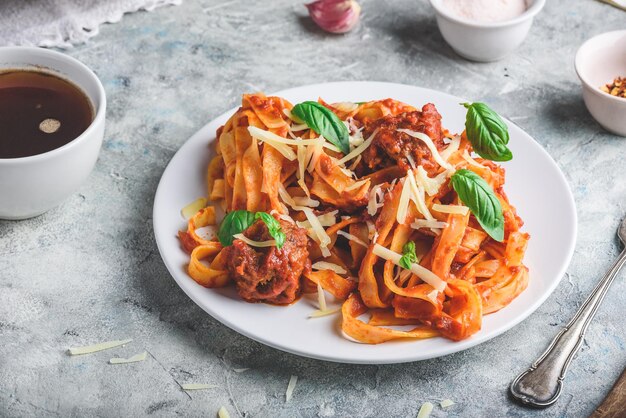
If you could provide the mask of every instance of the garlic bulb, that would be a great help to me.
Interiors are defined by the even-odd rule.
[[[358,22],[361,8],[357,2],[353,0],[319,0],[305,5],[308,9],[310,15],[313,21],[324,30],[333,33],[344,33],[350,31]]]

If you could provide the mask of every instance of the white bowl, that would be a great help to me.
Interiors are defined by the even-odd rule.
[[[0,70],[9,69],[27,69],[50,72],[71,82],[81,88],[90,100],[94,108],[95,117],[90,126],[78,137],[62,147],[41,154],[20,158],[0,159],[0,219],[25,219],[39,215],[56,206],[74,192],[88,176],[92,170],[97,159],[104,134],[106,103],[105,91],[97,76],[87,67],[77,60],[64,54],[47,49],[24,47],[2,47],[0,51]]]
[[[588,110],[597,122],[607,130],[621,136],[626,136],[626,99],[613,96],[600,90],[603,85],[612,82],[614,78],[619,76],[626,77],[626,30],[620,30],[600,34],[586,41],[579,49],[576,55],[575,62],[576,71],[581,81],[584,101]]]
[[[526,37],[532,24],[533,18],[545,5],[545,0],[527,0],[528,7],[524,13],[516,18],[500,22],[478,22],[466,19],[455,15],[444,7],[442,0],[430,0],[431,5],[435,8],[438,27],[443,37],[453,50],[463,57],[472,61],[485,62],[498,61],[518,47]]]

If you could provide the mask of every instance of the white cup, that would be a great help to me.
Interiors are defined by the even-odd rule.
[[[41,214],[56,206],[78,189],[92,171],[98,156],[104,135],[106,104],[105,91],[97,76],[86,66],[77,60],[64,54],[47,49],[26,47],[1,47],[0,52],[0,71],[10,69],[22,69],[48,72],[65,79],[78,86],[87,96],[93,105],[95,116],[89,127],[79,136],[63,146],[41,154],[19,158],[0,159],[0,218],[13,220],[30,218]]]
[[[436,17],[439,29],[443,37],[453,50],[463,57],[472,61],[483,62],[498,61],[521,45],[528,33],[534,17],[545,6],[545,0],[527,0],[528,7],[524,13],[512,19],[500,22],[476,22],[455,15],[450,11],[446,9],[441,0],[429,0],[436,12]]]

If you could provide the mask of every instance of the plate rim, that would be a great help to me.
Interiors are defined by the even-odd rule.
[[[468,339],[444,347],[435,355],[420,356],[419,353],[413,356],[377,359],[356,359],[314,354],[301,349],[283,346],[262,335],[255,335],[241,328],[226,316],[214,315],[206,304],[200,302],[198,296],[191,290],[191,286],[181,283],[174,272],[176,269],[164,254],[162,239],[166,238],[157,234],[157,205],[163,192],[164,179],[172,167],[172,163],[181,152],[184,147],[191,143],[216,120],[228,117],[237,110],[237,106],[214,117],[201,127],[182,144],[169,161],[162,173],[155,194],[153,202],[152,219],[153,233],[161,259],[165,265],[170,276],[189,298],[205,312],[217,321],[241,335],[278,350],[307,358],[343,364],[391,364],[406,363],[438,358],[475,347],[508,331],[518,325],[532,314],[550,297],[565,275],[573,256],[578,236],[578,217],[576,203],[570,186],[561,168],[544,147],[535,140],[531,135],[518,125],[507,118],[502,117],[507,123],[515,126],[532,140],[528,143],[546,157],[549,162],[556,170],[558,182],[567,193],[568,201],[567,207],[572,218],[572,238],[569,242],[565,258],[559,267],[557,277],[533,303],[522,312],[511,320],[497,329],[481,335],[475,335]],[[304,89],[313,89],[332,86],[372,86],[417,89],[427,93],[447,96],[456,101],[459,97],[445,92],[419,86],[406,84],[380,81],[361,81],[337,81],[296,86],[274,92],[268,95],[288,96],[292,92]]]

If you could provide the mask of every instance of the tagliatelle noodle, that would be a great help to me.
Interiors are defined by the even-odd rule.
[[[350,340],[374,344],[396,339],[416,339],[440,336],[457,341],[471,336],[480,330],[483,315],[502,309],[528,286],[529,274],[523,258],[530,237],[519,230],[523,224],[504,192],[504,169],[492,161],[471,157],[472,147],[465,134],[453,135],[444,130],[445,140],[430,137],[420,129],[392,129],[415,140],[415,146],[427,149],[423,155],[431,159],[431,166],[424,166],[418,155],[406,154],[409,171],[395,163],[374,167],[371,163],[372,153],[391,133],[367,127],[382,118],[402,117],[407,112],[415,112],[417,108],[392,99],[376,100],[360,104],[330,104],[319,99],[319,103],[334,112],[349,130],[350,153],[343,155],[337,147],[292,114],[293,105],[281,97],[269,97],[260,93],[243,95],[241,106],[217,132],[216,155],[209,161],[206,174],[208,199],[219,203],[226,212],[242,209],[252,212],[267,212],[284,222],[307,230],[310,268],[305,269],[300,280],[303,293],[329,294],[343,302],[341,309],[342,331]],[[179,232],[181,247],[190,254],[188,273],[195,281],[204,287],[222,287],[231,284],[228,252],[217,240],[204,238],[199,230],[218,225],[214,206],[206,206],[189,219],[186,231]],[[486,233],[450,185],[450,177],[460,168],[471,170],[490,185],[502,207],[504,219],[504,242],[497,242]],[[260,252],[275,248],[276,240],[256,240],[246,235],[235,235],[240,243]],[[417,261],[408,265],[400,263],[406,245],[411,242],[415,245]],[[330,315],[337,310],[333,307],[311,312],[311,318]],[[412,326],[409,331],[390,328],[395,326]],[[370,313],[369,321],[359,317]]]

